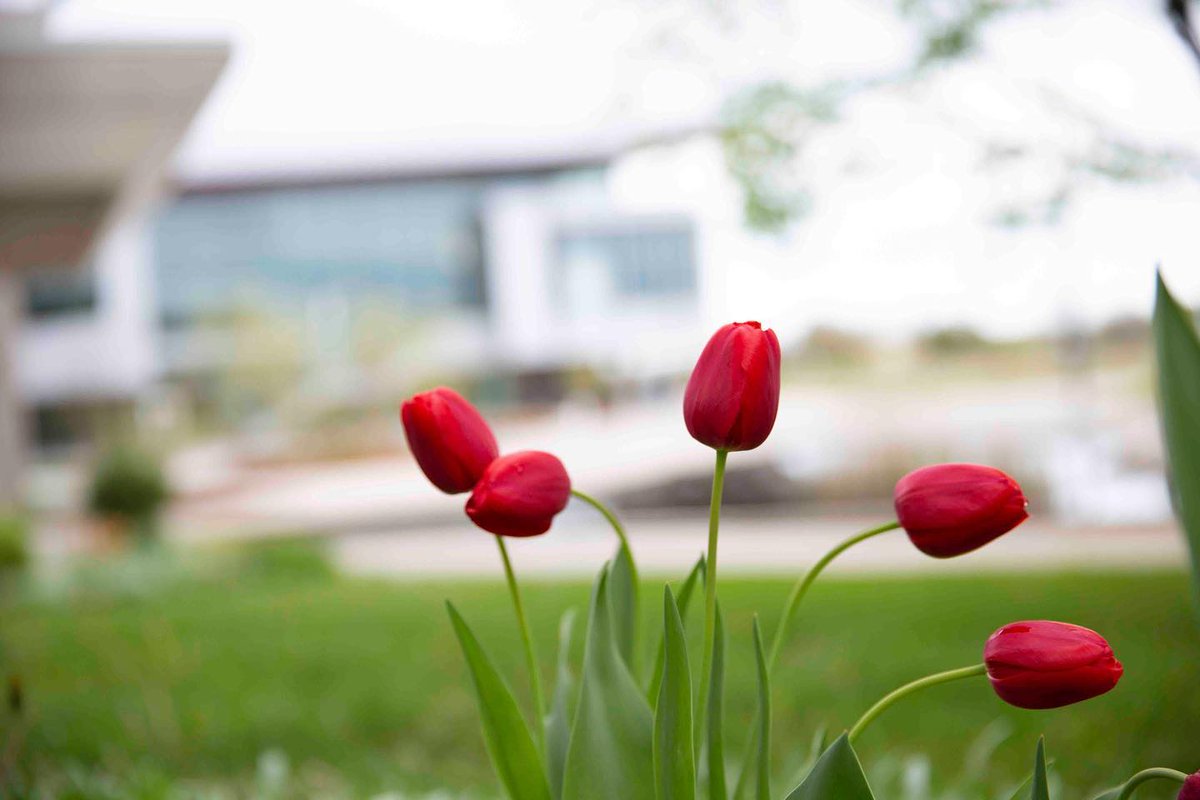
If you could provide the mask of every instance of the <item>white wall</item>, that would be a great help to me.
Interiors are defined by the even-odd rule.
[[[147,389],[157,374],[156,338],[157,332],[152,273],[151,246],[146,212],[122,220],[115,224],[96,248],[93,260],[96,285],[96,306],[89,312],[27,321],[20,333],[17,355],[18,382],[26,402],[32,404],[109,399],[133,399]]]

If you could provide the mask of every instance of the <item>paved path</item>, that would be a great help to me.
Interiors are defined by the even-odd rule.
[[[1110,570],[1185,567],[1186,553],[1182,538],[1172,526],[1089,529],[1064,529],[1032,521],[974,554],[943,561],[924,556],[911,546],[903,532],[890,532],[850,550],[835,562],[831,572],[876,574],[925,572],[1048,571],[1067,569]],[[406,532],[367,531],[344,534],[334,538],[334,553],[341,566],[351,573],[426,578],[449,576],[500,576],[498,556],[490,535],[464,525]],[[844,537],[879,521],[860,519],[812,519],[795,522],[778,519],[733,519],[724,524],[719,553],[722,573],[798,574]],[[511,541],[510,552],[520,572],[525,575],[591,577],[612,553],[615,539],[607,528],[574,518],[540,538]],[[686,572],[706,545],[705,520],[639,522],[630,526],[631,541],[640,570],[647,575],[678,576]]]

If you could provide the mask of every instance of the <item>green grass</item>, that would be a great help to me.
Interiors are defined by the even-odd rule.
[[[389,790],[474,790],[487,797],[497,793],[477,725],[474,698],[442,605],[451,597],[520,691],[525,685],[511,610],[501,581],[403,584],[342,578],[311,570],[241,570],[227,576],[168,581],[145,593],[98,591],[46,599],[11,597],[0,607],[0,672],[21,676],[28,719],[19,759],[23,772],[49,784],[75,769],[117,776],[152,776],[143,781],[248,787],[263,753],[282,751],[311,792],[367,794]],[[868,768],[888,754],[928,753],[936,780],[957,778],[968,746],[980,728],[1000,718],[1014,730],[993,763],[994,787],[1024,776],[1040,732],[1073,798],[1121,780],[1136,768],[1160,764],[1190,771],[1200,767],[1200,640],[1182,573],[826,580],[813,588],[774,684],[777,764],[781,773],[803,755],[813,728],[824,723],[839,731],[886,691],[923,674],[978,662],[985,637],[1004,622],[1027,618],[1063,619],[1096,628],[1109,638],[1127,670],[1117,691],[1077,707],[1049,712],[1019,711],[997,701],[983,680],[935,688],[888,711],[861,740],[859,751]],[[750,624],[756,610],[770,632],[788,585],[778,580],[728,580],[721,587],[729,638],[727,739],[736,752],[747,728],[754,695]],[[526,600],[548,680],[558,615],[570,605],[585,610],[589,587],[579,583],[525,583]],[[658,593],[648,586],[643,598],[648,614]],[[1148,788],[1139,798],[1172,797]],[[696,605],[689,628],[696,633]],[[0,719],[12,731],[12,715]]]

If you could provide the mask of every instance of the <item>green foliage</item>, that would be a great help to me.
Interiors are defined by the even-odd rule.
[[[575,693],[576,683],[570,665],[570,652],[576,610],[570,609],[563,614],[559,627],[559,639],[555,688],[545,726],[547,757],[547,771],[552,797],[561,798],[566,757],[569,745],[571,724],[575,711]]]
[[[843,734],[821,756],[803,782],[787,796],[787,800],[875,800],[858,758],[848,740],[847,735]]]
[[[159,463],[147,453],[129,446],[121,446],[111,450],[102,457],[95,467],[88,499],[89,510],[96,515],[115,518],[141,525],[152,523],[170,494],[166,478]]]
[[[29,559],[27,527],[23,519],[15,517],[6,517],[0,516],[0,573],[19,569],[25,566]]]
[[[756,774],[756,800],[771,800],[770,781],[770,734],[771,716],[770,682],[757,615],[753,622],[753,639],[758,678],[758,711],[759,729],[756,746],[757,752],[755,756]]]
[[[654,724],[654,763],[658,800],[694,800],[696,793],[696,767],[693,743],[692,686],[687,647],[682,619],[675,599],[669,587],[664,587],[664,632],[665,656],[663,677],[657,699]]]
[[[550,792],[539,754],[528,726],[511,692],[463,619],[451,603],[447,602],[447,608],[468,665],[478,697],[478,704],[488,750],[497,773],[512,800],[549,800]]]
[[[621,545],[612,561],[608,585],[609,602],[612,613],[613,631],[618,651],[631,672],[636,670],[634,648],[637,634],[638,590],[636,579],[637,574],[632,555],[627,546]]]
[[[724,753],[725,708],[725,629],[721,605],[718,599],[714,631],[712,663],[708,704],[707,744],[709,800],[727,800],[727,784]]]
[[[655,800],[653,757],[653,715],[642,690],[638,687],[617,647],[609,590],[610,571],[607,565],[599,575],[592,596],[579,702],[566,760],[563,793],[564,800],[608,800],[619,797],[628,800]]]
[[[1200,600],[1200,341],[1191,315],[1171,296],[1160,274],[1157,280],[1157,295],[1153,321],[1158,367],[1158,379],[1160,410],[1175,509],[1189,542],[1198,603]]]
[[[1040,737],[1038,741],[1035,758],[1033,776],[1030,789],[1030,800],[1050,800],[1044,744],[1044,737]]]

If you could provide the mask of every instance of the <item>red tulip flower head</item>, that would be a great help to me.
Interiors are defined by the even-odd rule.
[[[538,451],[522,451],[498,458],[490,464],[476,485],[466,505],[466,513],[477,526],[496,535],[518,537],[536,536],[548,531],[555,516],[564,509],[570,498],[570,479],[561,461],[551,454]]]
[[[1187,777],[1178,795],[1178,800],[1200,800],[1200,771]]]
[[[894,503],[898,520],[916,547],[928,555],[940,558],[957,556],[979,548],[1014,528],[1028,517],[1026,499],[1016,481],[1000,470],[985,466],[970,464],[940,464],[921,468],[903,477],[895,486]]]
[[[477,410],[458,393],[448,388],[442,387],[412,396],[401,405],[401,417],[409,445],[418,464],[432,483],[444,493],[454,494],[471,490],[489,465],[498,455],[498,446],[492,431]]]
[[[984,658],[988,676],[997,695],[1009,704],[1025,709],[1050,709],[1072,704],[1104,694],[1116,686],[1123,673],[1123,668],[1105,639],[1090,629],[1067,623],[1048,621],[1023,621],[1005,625],[992,634],[985,645]]]
[[[759,322],[752,322],[726,324],[712,336],[702,352],[687,384],[684,400],[684,416],[689,433],[697,440],[714,449],[732,451],[750,450],[762,444],[773,428],[779,404],[781,354],[778,340],[772,329],[763,330]]]

